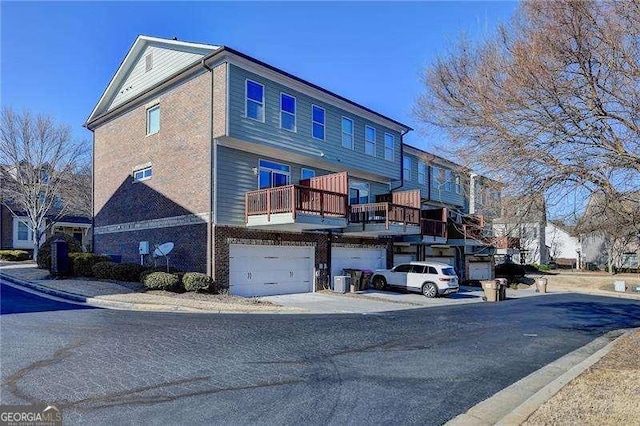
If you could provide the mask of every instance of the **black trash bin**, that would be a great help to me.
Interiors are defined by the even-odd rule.
[[[501,301],[506,300],[506,296],[507,280],[503,278],[499,278],[495,280],[498,286],[498,301]]]
[[[361,286],[362,270],[349,268],[343,269],[344,275],[350,276],[350,292],[361,291]]]
[[[69,251],[68,244],[63,238],[57,238],[51,242],[51,266],[50,270],[52,275],[58,277],[68,275],[69,271]]]

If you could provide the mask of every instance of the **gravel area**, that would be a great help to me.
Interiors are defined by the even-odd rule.
[[[640,425],[640,329],[631,335],[618,340],[611,351],[598,362],[562,389],[530,416],[524,425]]]
[[[252,298],[247,298],[229,295],[227,294],[214,294],[190,292],[182,293],[176,293],[160,290],[153,290],[145,292],[145,294],[168,297],[176,299],[184,299],[204,301],[215,302],[229,304],[256,305],[275,305],[268,301],[263,301],[256,297]]]

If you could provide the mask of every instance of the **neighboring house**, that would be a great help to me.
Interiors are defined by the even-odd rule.
[[[15,215],[3,204],[0,208],[0,249],[19,249],[29,251],[33,251],[33,234],[27,217],[19,212]],[[64,233],[73,237],[82,244],[85,249],[89,250],[91,246],[91,219],[86,217],[78,216],[64,216],[59,219],[48,229],[40,243],[41,244],[49,237],[59,233]]]
[[[507,244],[518,250],[516,255],[513,251],[500,256],[500,261],[504,261],[511,257],[512,262],[523,264],[549,264],[549,257],[546,236],[546,229],[547,225],[545,201],[542,197],[531,198],[505,197],[502,201],[501,215],[493,219],[493,232],[495,237],[510,240],[518,240],[517,244]]]
[[[403,144],[403,136],[411,130],[408,126],[235,50],[225,47],[140,36],[134,43],[85,124],[94,133],[94,252],[121,255],[124,261],[153,262],[153,248],[159,244],[173,241],[175,249],[169,254],[170,263],[184,270],[205,271],[232,294],[247,296],[313,291],[329,285],[345,268],[374,269],[390,267],[399,261],[433,259],[464,266],[464,248],[448,244],[448,222],[461,222],[465,212],[467,171],[444,159]]]
[[[557,221],[548,221],[545,230],[545,240],[548,251],[550,261],[556,264],[560,267],[566,267],[575,268],[579,266],[578,262],[580,258],[581,247],[579,239],[575,234],[575,229]]]
[[[590,197],[585,212],[579,221],[577,227],[579,233],[581,254],[581,267],[586,268],[608,269],[609,267],[634,269],[638,267],[638,256],[640,249],[640,193],[626,193],[613,200],[607,200],[600,194],[595,194]]]

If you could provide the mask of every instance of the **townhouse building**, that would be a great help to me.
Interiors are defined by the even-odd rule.
[[[94,155],[94,251],[121,255],[124,261],[153,262],[153,248],[160,243],[174,242],[169,262],[183,270],[205,271],[232,294],[248,296],[312,291],[329,287],[333,277],[342,274],[343,268],[372,269],[391,267],[395,259],[444,259],[456,265],[455,249],[447,246],[447,229],[450,212],[465,210],[464,177],[443,159],[402,144],[410,127],[302,79],[228,47],[138,36],[85,124],[93,133]]]

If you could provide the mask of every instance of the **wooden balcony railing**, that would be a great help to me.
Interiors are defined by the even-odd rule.
[[[513,237],[495,237],[493,242],[493,246],[498,249],[509,249],[511,248],[516,249],[520,249],[520,239]]]
[[[431,236],[436,237],[447,238],[447,222],[440,221],[429,219],[421,219],[421,231],[422,235]]]
[[[295,220],[297,214],[302,214],[347,218],[347,195],[299,185],[289,185],[247,192],[245,196],[245,207],[246,217],[257,215],[267,215],[269,220],[271,214],[284,213],[292,213]]]
[[[369,223],[384,223],[387,230],[392,222],[404,225],[419,225],[420,221],[420,209],[412,207],[385,202],[373,203],[354,205],[350,206],[350,223],[362,223],[363,225]]]

